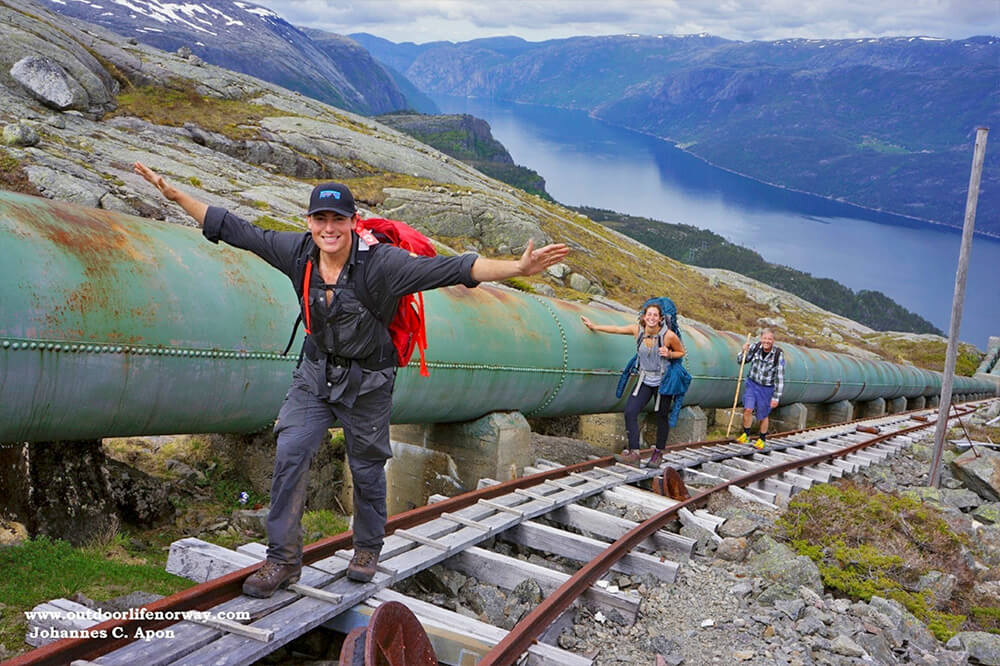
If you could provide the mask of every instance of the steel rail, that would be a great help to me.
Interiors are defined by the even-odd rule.
[[[157,631],[183,620],[180,614],[188,610],[204,611],[241,595],[243,581],[264,563],[258,563],[186,589],[145,606],[144,617],[132,619],[112,619],[91,627],[90,631],[106,630],[108,639],[71,638],[62,639],[4,662],[3,666],[64,665],[77,659],[91,660],[124,647],[135,640],[136,630]],[[557,612],[552,610],[554,602],[562,603],[567,590],[585,589],[632,548],[675,516],[679,509],[697,505],[713,493],[733,485],[746,485],[762,478],[851,453],[894,436],[934,425],[930,422],[898,431],[836,451],[786,463],[746,475],[702,492],[655,516],[629,531],[607,549],[603,555],[590,562],[515,627],[509,635],[488,654],[488,658],[503,647],[505,656],[512,636],[537,622],[551,623],[565,607]],[[490,499],[543,481],[614,464],[614,456],[605,456],[563,467],[556,468],[496,484],[394,515],[387,520],[386,535],[400,529],[409,528],[477,503],[481,499]],[[337,551],[351,548],[354,532],[348,531],[311,543],[303,549],[303,561],[306,565],[334,555]],[[667,446],[670,451],[700,448],[720,443],[730,443],[731,438]],[[774,434],[775,438],[832,427],[825,425]],[[525,639],[529,647],[540,630]],[[567,605],[581,592],[565,598]],[[585,584],[573,580],[578,577],[591,582]],[[849,425],[868,418],[835,425]],[[151,619],[167,615],[175,619]]]
[[[708,489],[657,514],[628,531],[599,555],[587,563],[540,603],[537,607],[526,616],[493,648],[479,661],[478,666],[508,666],[515,663],[520,657],[555,620],[587,589],[594,584],[619,560],[637,545],[675,518],[681,509],[698,506],[712,495],[733,486],[743,487],[753,482],[806,466],[845,456],[897,436],[903,435],[934,425],[936,421],[928,422],[889,433],[834,451],[784,463],[738,477]],[[975,410],[969,409],[959,415],[965,415]]]
[[[111,619],[89,629],[94,632],[107,630],[108,639],[71,638],[63,639],[16,657],[2,666],[62,666],[76,659],[91,660],[124,647],[135,640],[136,629],[155,631],[171,625],[184,619],[179,617],[171,620],[129,619]],[[409,528],[440,516],[444,512],[455,511],[474,504],[481,499],[490,499],[520,488],[530,487],[542,481],[613,464],[613,456],[607,456],[507,481],[394,515],[386,522],[387,535],[399,529]],[[148,613],[178,614],[187,610],[203,611],[241,595],[243,581],[261,566],[261,562],[186,589],[145,606]],[[332,556],[339,550],[350,548],[353,542],[353,531],[348,531],[316,542],[305,547],[303,553],[304,565]],[[110,638],[122,634],[122,638]]]

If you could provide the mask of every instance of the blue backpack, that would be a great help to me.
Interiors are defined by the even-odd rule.
[[[672,359],[658,389],[659,395],[669,395],[674,397],[669,422],[670,427],[675,426],[683,401],[683,397],[688,390],[692,377],[683,365],[683,359]],[[673,301],[666,297],[649,298],[643,305],[640,312],[644,312],[651,305],[657,305],[664,316],[664,324],[680,338],[681,336],[677,322],[677,308]],[[630,377],[638,372],[638,353],[627,363],[621,375],[616,392],[616,397],[621,398]]]

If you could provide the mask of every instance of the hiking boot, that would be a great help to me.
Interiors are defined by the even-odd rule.
[[[348,579],[358,582],[370,582],[376,572],[376,567],[379,557],[379,551],[373,551],[356,549],[348,567],[346,575]]]
[[[244,581],[242,590],[245,595],[258,598],[270,598],[275,591],[298,581],[301,573],[301,565],[281,564],[267,559],[261,567]]]
[[[764,449],[766,445],[764,440],[760,438],[759,438],[754,441],[753,446],[756,449],[760,450]]]
[[[735,441],[738,443],[742,444],[746,444],[748,441],[748,436],[745,432],[739,436]]]
[[[658,467],[661,465],[663,458],[663,451],[655,448],[649,460],[645,463],[645,467],[649,468]]]
[[[621,453],[614,456],[617,462],[628,465],[638,467],[640,463],[640,455],[638,449],[624,449]]]

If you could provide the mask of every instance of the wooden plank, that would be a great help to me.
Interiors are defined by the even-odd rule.
[[[274,637],[271,643],[265,644],[232,635],[225,635],[177,659],[175,663],[189,665],[211,663],[219,665],[228,664],[249,664],[322,623],[373,594],[379,589],[392,583],[392,577],[377,572],[372,582],[367,584],[357,583],[342,577],[325,586],[314,585],[341,597],[341,602],[337,604],[308,597],[301,597],[252,623],[252,627],[266,631],[272,631]],[[310,584],[309,579],[333,579],[330,574],[309,566],[303,568],[303,583]],[[260,544],[249,544],[240,548],[241,555],[262,557],[267,550]]]
[[[600,477],[590,476],[586,473],[580,473],[574,472],[569,474],[569,477],[584,480],[592,483],[596,482],[602,484],[605,489],[614,486],[621,485],[623,481],[620,477],[620,475],[600,475]],[[595,470],[588,470],[588,472],[592,472]]]
[[[393,534],[418,543],[448,552],[450,548],[442,542],[426,537],[420,535],[405,529],[396,529]]]
[[[701,483],[710,483],[714,485],[719,485],[726,482],[727,479],[699,470],[691,469],[685,469],[683,475],[685,479],[690,479],[693,481],[698,481]]]
[[[571,504],[547,514],[546,518],[555,522],[614,541],[638,525],[636,522],[593,509],[575,504]],[[637,551],[650,553],[667,550],[673,556],[689,558],[696,540],[663,530],[659,530],[636,546]]]
[[[472,547],[455,555],[444,562],[443,566],[475,578],[481,582],[496,586],[508,592],[527,579],[536,580],[544,595],[549,595],[561,586],[570,576],[564,573],[542,566],[480,548]],[[606,613],[611,609],[616,609],[634,622],[641,600],[637,593],[611,592],[596,586],[591,586],[581,597],[583,602],[597,605]]]
[[[716,528],[726,522],[726,519],[712,514],[704,509],[695,509],[692,513],[694,516],[703,521],[714,524]]]
[[[696,515],[687,509],[683,508],[678,511],[678,516],[683,525],[689,525],[693,524],[702,528],[711,533],[714,541],[721,542],[722,538],[716,533],[717,523],[711,520]]]
[[[173,637],[147,641],[136,641],[116,651],[100,657],[100,663],[105,666],[164,666],[221,638],[224,634],[217,629],[185,621],[170,626]],[[260,559],[194,539],[184,539],[174,545],[184,542],[179,548],[188,550],[186,571],[200,575],[215,571],[219,576],[244,567]],[[241,596],[210,609],[213,614],[228,613],[242,613],[255,620],[292,603],[298,598],[298,594],[280,589],[269,599],[257,599]],[[303,570],[302,581],[308,584],[323,584],[331,579],[330,575]],[[197,563],[199,558],[207,561],[203,563]],[[171,555],[175,551],[172,544]]]
[[[643,490],[628,486],[621,486],[604,491],[601,496],[615,504],[627,506],[637,506],[645,509],[655,514],[673,507],[679,503],[677,501]]]
[[[809,489],[814,484],[812,479],[797,472],[788,471],[781,474],[781,479],[792,486],[803,489]]]
[[[480,661],[487,652],[508,634],[505,630],[390,590],[381,590],[376,595],[323,625],[345,633],[358,626],[366,626],[372,612],[383,603],[391,601],[402,603],[412,610],[427,632],[440,663],[458,666],[469,666]],[[590,659],[550,645],[537,643],[528,648],[528,663],[544,666],[586,666],[593,663]]]
[[[702,465],[702,469],[707,473],[730,480],[738,478],[746,475],[746,471],[718,462],[707,462]]]
[[[530,521],[521,524],[499,535],[501,539],[586,563],[605,550],[608,544],[552,527]],[[651,574],[667,582],[672,582],[676,577],[678,565],[670,561],[661,562],[658,558],[641,553],[630,553],[611,566],[612,569],[630,575]]]
[[[28,630],[23,641],[34,647],[40,647],[61,640],[61,636],[57,634],[51,637],[44,637],[42,633],[85,630],[100,623],[94,610],[81,604],[65,599],[56,599],[33,606],[31,613],[37,614],[29,620]],[[45,618],[40,617],[41,613],[48,614]]]
[[[780,509],[777,505],[761,496],[765,492],[741,488],[737,486],[729,486],[728,489],[731,494],[738,498],[745,500],[759,503],[774,509]]]
[[[246,626],[237,622],[214,617],[193,615],[185,620],[187,621],[220,630],[226,633],[243,636],[249,639],[261,642],[269,642],[273,637],[273,632],[269,630],[264,630]]]
[[[726,464],[732,467],[737,468],[746,472],[751,472],[766,469],[769,465],[742,458],[735,457],[726,460]]]
[[[765,490],[787,498],[789,498],[793,492],[793,488],[790,484],[771,478],[767,478],[757,482]]]

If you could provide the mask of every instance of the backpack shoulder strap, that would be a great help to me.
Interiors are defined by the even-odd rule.
[[[357,273],[352,275],[352,285],[357,296],[362,305],[383,325],[387,325],[376,305],[367,285],[366,272],[367,274],[367,261],[370,255],[378,245],[372,245],[365,251],[360,251],[356,252],[355,267]]]

